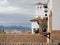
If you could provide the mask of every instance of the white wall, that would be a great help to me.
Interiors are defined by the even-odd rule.
[[[53,22],[52,20],[53,24],[53,29],[56,29],[54,30],[58,29],[59,31],[60,27],[60,0],[52,0],[52,4],[53,16]]]
[[[42,18],[46,16],[44,15],[49,13],[48,12],[44,12],[45,10],[49,10],[48,9],[44,9],[43,5],[37,5],[36,6],[36,14],[35,18],[36,17],[40,16]],[[40,7],[38,8],[37,9],[38,6]],[[40,8],[41,7],[43,8]]]
[[[34,34],[34,30],[33,29],[35,28],[39,28],[39,24],[38,26],[37,22],[31,22],[32,25],[32,34]]]

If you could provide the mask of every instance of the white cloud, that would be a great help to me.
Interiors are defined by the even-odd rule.
[[[0,0],[0,23],[19,23],[22,25],[26,24],[30,24],[30,22],[29,22],[31,17],[34,16],[35,12],[34,9],[35,11],[35,3],[41,0]],[[4,25],[5,24],[3,24],[3,25]]]
[[[0,0],[0,5],[5,5],[9,2],[7,0]]]
[[[20,8],[13,6],[9,6],[8,4],[10,3],[6,0],[0,0],[0,13],[5,13],[12,12],[18,9]]]
[[[15,1],[17,1],[17,0],[14,1],[12,4],[9,2],[9,0],[0,0],[0,13],[10,13],[11,14],[11,13],[15,13],[15,14],[32,14],[33,12],[32,9],[30,9],[29,7],[26,8],[26,6],[24,7],[24,5],[23,4],[19,4],[19,7],[15,5],[13,5],[15,3]],[[19,0],[19,3],[20,3],[20,0]],[[20,5],[23,5],[23,6],[20,6]],[[11,5],[10,5],[11,4]],[[26,4],[25,5],[26,5]]]
[[[2,13],[6,12],[10,11],[10,12],[15,10],[19,9],[19,8],[11,6],[5,7],[0,6],[0,12],[4,12]]]

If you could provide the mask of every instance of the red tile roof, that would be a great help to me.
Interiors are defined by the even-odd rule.
[[[60,42],[60,30],[53,30],[51,34],[51,37],[56,40],[59,40]]]
[[[13,35],[9,34],[1,34],[0,37],[0,42],[46,42],[46,37],[42,35],[38,34],[32,35],[34,34],[11,34]]]
[[[0,34],[0,42],[41,42],[39,43],[43,42],[41,43],[47,42],[47,39],[44,35],[40,34]],[[51,38],[56,39],[54,40],[59,40],[60,42],[60,30],[53,30],[51,33]]]

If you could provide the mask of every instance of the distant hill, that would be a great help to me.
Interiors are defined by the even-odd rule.
[[[18,26],[0,26],[0,30],[31,30],[31,28],[30,27]]]

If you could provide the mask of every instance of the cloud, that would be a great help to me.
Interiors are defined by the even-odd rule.
[[[9,13],[9,14],[14,13],[14,14],[33,14],[34,11],[33,8],[31,6],[29,8],[27,4],[27,9],[26,6],[23,5],[23,3],[20,2],[20,0],[18,1],[17,0],[13,0],[13,1],[11,0],[11,3],[10,0],[2,0],[2,1],[0,0],[0,13]],[[18,4],[18,3],[21,3],[21,4]],[[22,4],[23,6],[21,6]],[[24,2],[24,1],[21,1]],[[18,3],[15,2],[18,2]],[[14,1],[14,2],[13,1]],[[13,2],[13,3],[12,3]],[[26,4],[25,4],[26,5]],[[18,5],[18,6],[17,5]],[[30,8],[31,7],[31,8]]]
[[[35,3],[39,2],[40,1],[42,2],[42,0],[4,0],[0,0],[0,24],[4,25],[5,24],[10,24],[14,23],[15,25],[19,24],[20,25],[30,25],[30,20],[34,17],[35,13]],[[43,0],[43,2],[44,2],[44,1]]]
[[[6,5],[8,3],[7,0],[0,0],[0,5]]]
[[[4,7],[0,6],[0,12],[2,13],[9,12],[13,11],[12,12],[20,8],[10,6],[6,7]]]
[[[22,13],[23,14],[23,13],[26,13],[26,14],[28,13],[31,14],[31,13],[34,13],[35,7],[34,6],[35,6],[35,3],[37,3],[37,2],[46,2],[46,0],[45,1],[42,1],[42,0],[2,0],[2,1],[0,1],[1,4],[0,4],[0,8],[2,10],[1,12],[3,11],[5,13],[5,12],[8,12],[8,13]],[[5,11],[5,10],[7,10]],[[11,12],[10,12],[11,11]],[[23,12],[23,13],[22,12]]]
[[[0,13],[10,13],[15,11],[19,9],[21,9],[15,6],[9,6],[9,2],[6,0],[0,0]]]
[[[34,7],[36,2],[40,2],[38,1],[42,2],[42,1],[43,0],[0,0],[0,12],[3,13],[9,13],[22,14],[32,14],[32,16],[35,12],[35,7]],[[45,2],[47,1],[43,1],[44,2]]]
[[[0,14],[0,23],[14,23],[18,23],[23,25],[30,24],[31,17],[32,19],[33,17],[33,16],[22,14]],[[15,24],[15,25],[16,25],[17,24]]]

